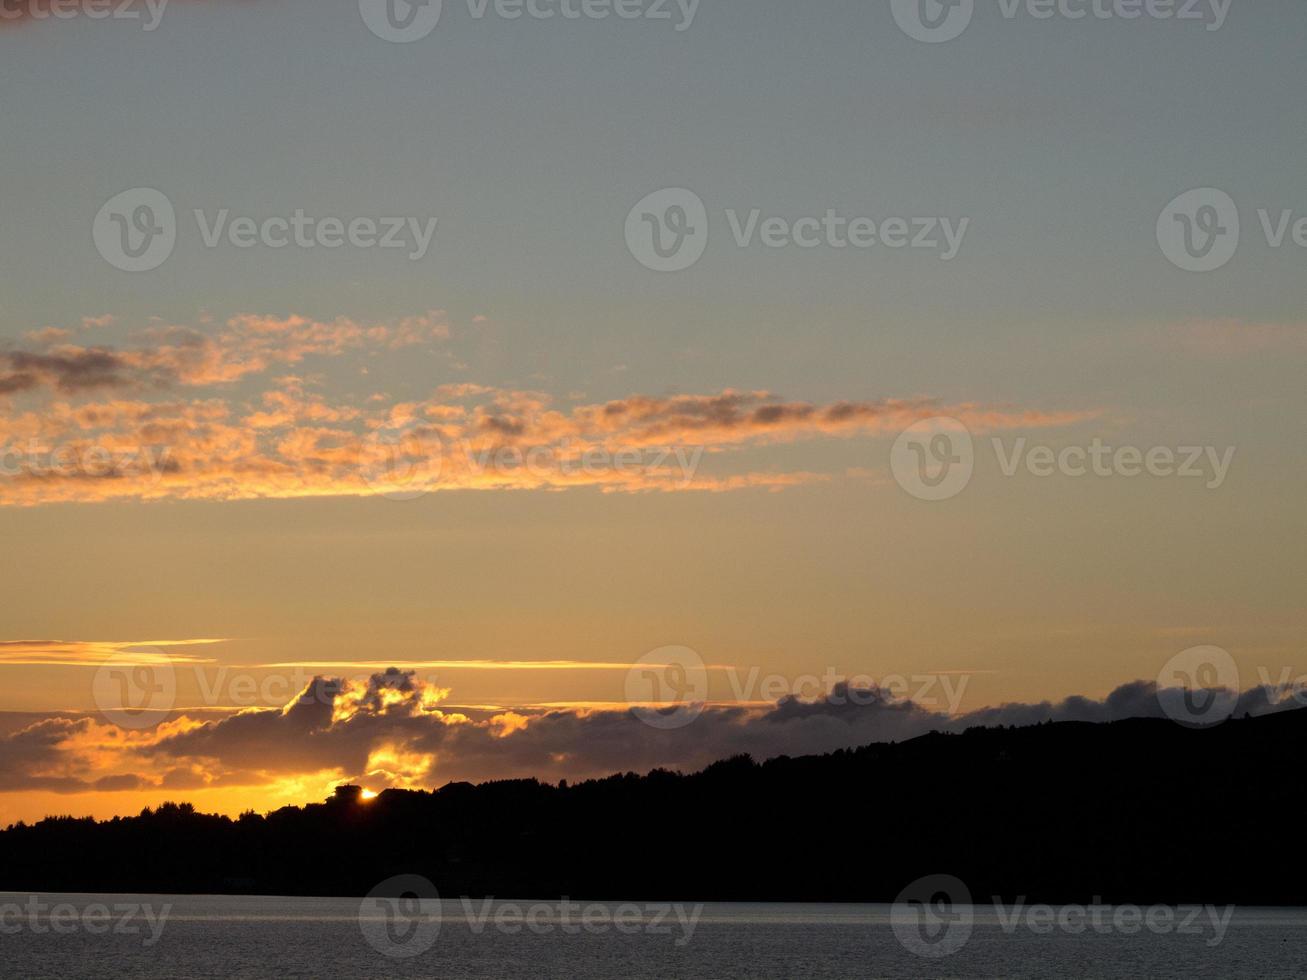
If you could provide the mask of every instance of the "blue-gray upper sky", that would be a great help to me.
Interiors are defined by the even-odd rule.
[[[977,397],[1038,395],[1106,382],[1066,371],[1062,353],[1096,339],[1128,337],[1142,322],[1194,317],[1287,320],[1304,307],[1303,249],[1258,250],[1215,276],[1185,275],[1157,251],[1153,224],[1165,203],[1188,187],[1220,186],[1246,207],[1307,208],[1301,171],[1307,133],[1299,47],[1307,14],[1294,0],[1234,3],[1219,31],[1199,21],[1005,18],[997,0],[982,0],[966,33],[947,44],[921,44],[899,31],[886,2],[785,3],[778,0],[703,0],[685,31],[673,20],[474,19],[465,0],[449,0],[432,35],[411,44],[389,44],[366,30],[356,3],[301,0],[174,0],[152,33],[129,20],[38,22],[3,32],[5,220],[0,236],[4,335],[101,312],[190,321],[199,309],[388,317],[439,307],[459,318],[488,314],[513,337],[497,368],[517,377],[544,370],[565,386],[593,388],[596,373],[626,362],[642,385],[768,387],[815,398],[858,390],[962,390]],[[95,254],[87,227],[110,195],[135,186],[159,187],[186,217],[194,207],[265,216],[291,213],[439,216],[433,253],[416,265],[387,254],[205,251],[191,220],[169,265],[155,274],[124,277]],[[963,252],[947,266],[912,254],[735,249],[720,214],[725,208],[785,215],[947,215],[972,219]],[[620,238],[627,209],[645,193],[668,185],[695,189],[718,221],[704,261],[682,276],[651,276],[628,256]]]

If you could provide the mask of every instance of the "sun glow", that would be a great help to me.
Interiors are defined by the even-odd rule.
[[[361,800],[366,801],[370,801],[376,798],[379,794],[375,791],[367,789],[362,789],[360,796]]]

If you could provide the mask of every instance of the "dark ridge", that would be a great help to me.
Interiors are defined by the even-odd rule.
[[[61,817],[0,831],[0,890],[361,896],[392,875],[413,873],[428,877],[444,896],[585,900],[892,901],[906,884],[925,874],[946,873],[964,880],[977,900],[1052,902],[1307,904],[1307,882],[1292,857],[1307,803],[1307,789],[1296,767],[1307,735],[1307,708],[1196,729],[1154,719],[971,730],[802,758],[726,759],[690,776],[661,770],[556,786],[530,780],[450,784],[434,792],[389,790],[366,802],[349,786],[324,803],[231,818],[199,814],[186,803],[101,822]]]

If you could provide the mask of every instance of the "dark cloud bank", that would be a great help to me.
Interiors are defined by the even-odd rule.
[[[952,717],[872,690],[837,686],[827,699],[810,703],[788,696],[769,708],[709,705],[687,725],[665,729],[650,724],[634,710],[564,710],[516,709],[510,712],[464,708],[436,701],[412,673],[393,669],[373,675],[365,687],[334,678],[316,677],[295,701],[280,710],[252,710],[199,724],[190,730],[120,747],[127,772],[97,775],[76,757],[96,736],[93,717],[53,716],[0,733],[0,791],[45,790],[63,793],[159,788],[185,790],[228,785],[256,785],[276,776],[339,770],[344,778],[384,786],[435,787],[449,782],[534,777],[547,781],[572,780],[662,768],[690,772],[744,753],[756,759],[816,755],[873,743],[900,742],[930,733],[1063,722],[1105,723],[1132,718],[1166,718],[1155,682],[1137,681],[1122,685],[1101,700],[1076,695],[1058,702],[1003,704]],[[1302,706],[1294,692],[1255,687],[1240,695],[1229,716],[1262,715]]]
[[[535,776],[543,779],[576,778],[663,767],[688,771],[744,753],[757,759],[816,754],[876,742],[903,741],[934,731],[959,732],[972,727],[1022,726],[1067,721],[1102,723],[1129,718],[1165,718],[1155,682],[1138,681],[1120,686],[1101,701],[1076,695],[1059,702],[1012,703],[950,717],[905,700],[893,701],[875,691],[838,686],[826,700],[808,703],[788,696],[769,709],[709,706],[688,725],[664,730],[648,724],[635,711],[520,711],[527,725],[510,731],[494,714],[447,707],[424,707],[411,675],[394,669],[374,676],[356,714],[333,721],[333,709],[343,682],[319,677],[286,711],[249,713],[213,722],[160,742],[151,752],[180,760],[197,757],[217,760],[228,768],[306,771],[337,767],[362,777],[372,748],[384,744],[435,757],[431,782]],[[1301,706],[1293,697],[1256,687],[1242,694],[1230,715],[1261,714]],[[403,692],[403,699],[386,703],[377,694],[386,687]],[[450,724],[450,712],[466,714],[467,722]]]

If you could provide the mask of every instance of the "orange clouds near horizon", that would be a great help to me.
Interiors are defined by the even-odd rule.
[[[783,755],[818,754],[879,741],[897,741],[936,731],[960,731],[974,725],[1030,725],[1052,720],[1102,722],[1131,717],[1164,717],[1156,681],[1124,683],[1101,699],[1075,696],[1056,702],[1010,703],[953,714],[877,688],[841,681],[821,696],[805,700],[789,694],[773,702],[705,702],[670,725],[626,702],[563,706],[453,706],[448,691],[416,676],[414,672],[391,667],[360,680],[318,676],[282,707],[210,713],[179,710],[152,727],[124,728],[94,714],[30,716],[0,730],[0,811],[27,820],[80,807],[102,817],[173,799],[226,813],[319,801],[338,783],[357,783],[374,792],[387,788],[434,789],[448,782],[522,778],[574,780],[663,767],[688,771],[743,752],[760,759]],[[1257,714],[1298,707],[1292,694],[1277,699],[1263,686],[1242,693],[1235,710]]]

